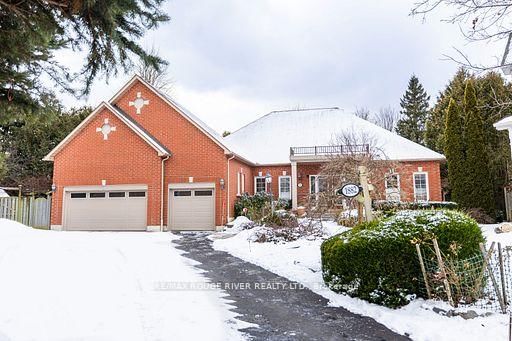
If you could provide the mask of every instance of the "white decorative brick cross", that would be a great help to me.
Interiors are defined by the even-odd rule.
[[[101,132],[103,135],[103,139],[106,140],[108,139],[108,136],[111,132],[116,131],[116,127],[111,126],[109,123],[109,121],[107,117],[104,121],[104,123],[101,127],[97,128],[96,127],[96,132]]]
[[[137,96],[135,100],[133,101],[129,101],[129,106],[134,106],[136,109],[136,113],[139,114],[141,113],[141,110],[144,105],[149,105],[149,100],[142,99],[141,92],[137,92]]]

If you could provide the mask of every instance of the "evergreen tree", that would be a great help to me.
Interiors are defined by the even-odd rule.
[[[396,131],[398,134],[413,141],[423,145],[425,138],[425,125],[428,113],[428,102],[430,98],[427,94],[419,80],[415,75],[410,78],[406,92],[400,101],[400,103],[402,110],[400,111],[401,117],[397,124]]]
[[[436,103],[428,116],[426,124],[425,143],[427,147],[438,152],[442,153],[445,148],[444,143],[445,143],[444,134],[446,118],[445,116],[451,99],[454,99],[459,106],[462,107],[466,80],[468,79],[470,75],[465,69],[461,68],[457,72],[456,74],[443,91],[439,93]]]
[[[464,97],[466,84],[469,79],[473,81],[477,94],[477,109],[482,119],[485,147],[480,153],[486,153],[494,191],[494,201],[497,210],[505,211],[504,193],[503,188],[508,185],[507,165],[510,164],[510,145],[507,132],[497,131],[492,124],[503,118],[512,115],[512,106],[508,104],[512,102],[512,85],[506,82],[500,74],[495,72],[490,72],[478,77],[473,76],[464,69],[460,69],[445,88],[439,95],[436,103],[427,118],[425,140],[427,147],[442,153],[444,152],[446,139],[445,132],[446,113],[451,99],[455,100],[460,108],[464,108]],[[443,191],[451,192],[450,182],[443,181]],[[441,165],[441,173],[444,180],[447,176],[446,165]]]
[[[26,188],[37,191],[49,191],[52,181],[53,163],[41,160],[50,151],[91,112],[90,108],[86,107],[64,111],[58,102],[53,98],[45,98],[45,110],[36,115],[27,117],[22,120],[18,119],[5,124],[0,125],[0,143],[2,154],[6,155],[5,162],[7,170],[4,176],[0,178],[2,185],[15,186],[21,184]]]
[[[490,214],[494,213],[495,208],[493,184],[489,167],[489,161],[486,144],[482,117],[477,105],[477,100],[476,91],[473,80],[469,79],[466,84],[464,99],[465,125],[463,137],[465,141],[466,153],[465,168],[467,185],[464,191],[465,200],[463,200],[464,204],[467,208],[481,208]]]
[[[466,188],[465,179],[465,149],[462,138],[463,134],[463,122],[458,104],[454,99],[450,99],[446,115],[445,130],[445,148],[444,153],[447,159],[448,173],[448,177],[451,188],[451,199],[461,205],[465,206],[465,192]]]
[[[143,0],[73,1],[66,0],[44,1],[22,1],[6,0],[0,2],[0,120],[4,123],[11,118],[37,113],[42,99],[54,90],[46,87],[40,80],[45,75],[60,89],[75,94],[88,93],[93,80],[100,75],[115,75],[120,69],[127,70],[132,66],[131,57],[137,56],[157,69],[167,63],[159,57],[146,52],[140,45],[140,40],[147,30],[155,28],[159,24],[168,20],[168,16],[160,10],[163,0]],[[86,53],[82,68],[77,74],[73,74],[55,59],[55,52],[65,48],[80,50]]]

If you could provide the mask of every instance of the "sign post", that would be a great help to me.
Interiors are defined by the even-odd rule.
[[[369,222],[373,220],[373,216],[371,204],[371,200],[369,190],[368,177],[367,172],[367,168],[364,166],[359,166],[359,171],[360,181],[363,191],[364,200],[364,204],[366,219]]]

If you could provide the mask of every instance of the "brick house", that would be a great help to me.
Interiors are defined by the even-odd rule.
[[[441,201],[441,190],[439,166],[443,156],[337,109],[326,109],[273,112],[238,130],[226,138],[220,136],[197,117],[135,75],[111,100],[102,103],[58,145],[43,159],[54,163],[51,228],[57,230],[211,230],[228,222],[233,216],[233,204],[240,193],[271,190],[279,197],[292,200],[295,208],[306,195],[321,190],[321,178],[318,173],[325,156],[317,150],[322,146],[328,146],[334,130],[342,127],[375,131],[382,135],[391,157],[400,161],[393,190],[399,190],[404,200]],[[275,179],[270,186],[264,182],[268,172]],[[321,134],[304,133],[321,130]]]

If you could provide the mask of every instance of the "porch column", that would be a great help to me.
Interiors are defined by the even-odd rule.
[[[291,161],[291,183],[292,203],[292,209],[296,211],[298,204],[298,196],[297,189],[298,191],[297,182],[297,162],[295,161]]]

